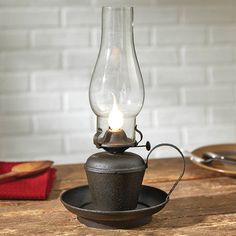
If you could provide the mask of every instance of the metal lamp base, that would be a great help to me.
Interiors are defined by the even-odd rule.
[[[81,217],[77,217],[77,218],[80,222],[81,223],[89,227],[103,229],[128,229],[140,227],[147,224],[151,222],[152,217],[150,216],[145,217],[140,219],[129,220],[123,221],[103,221],[89,220]]]
[[[123,229],[134,228],[145,225],[151,221],[152,215],[158,212],[165,207],[169,200],[168,194],[162,190],[154,187],[142,185],[136,209],[132,210],[120,211],[108,211],[98,210],[93,203],[91,199],[91,195],[88,186],[82,186],[71,189],[64,192],[61,196],[61,201],[66,208],[72,213],[77,215],[77,219],[83,224],[90,227],[108,229]]]

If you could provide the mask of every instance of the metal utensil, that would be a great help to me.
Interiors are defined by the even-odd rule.
[[[213,160],[217,160],[227,164],[236,164],[236,159],[228,157],[229,156],[220,155],[216,153],[212,152],[207,152],[203,154],[202,157],[199,157],[195,155],[191,154],[191,155],[194,159],[196,161],[202,163],[209,163],[213,161]]]
[[[228,157],[229,156],[222,155],[212,152],[207,152],[203,154],[202,158],[203,158],[205,162],[211,162],[213,160],[219,160],[225,163],[232,164],[236,164],[236,159]]]

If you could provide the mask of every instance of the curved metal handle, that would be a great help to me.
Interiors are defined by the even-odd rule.
[[[147,157],[146,162],[146,167],[148,167],[148,162],[150,154],[156,149],[163,146],[168,146],[173,148],[178,151],[182,158],[183,162],[183,169],[179,177],[174,184],[170,190],[167,196],[169,197],[176,187],[183,176],[186,168],[185,158],[183,154],[180,149],[176,146],[172,144],[166,143],[163,143],[159,144],[153,147],[150,151]]]
[[[140,135],[140,139],[137,143],[136,146],[142,141],[143,137],[143,135],[141,131],[139,130],[138,129],[136,124],[135,127],[135,131]]]

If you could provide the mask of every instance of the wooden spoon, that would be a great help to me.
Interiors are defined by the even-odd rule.
[[[29,162],[18,164],[12,167],[11,172],[8,172],[0,175],[0,181],[6,180],[14,178],[20,178],[29,176],[40,173],[52,166],[53,162],[51,161],[32,161],[34,162]]]

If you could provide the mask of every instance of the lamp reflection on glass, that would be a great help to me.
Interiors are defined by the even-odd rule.
[[[144,99],[144,88],[143,81],[136,55],[134,44],[133,31],[133,8],[118,8],[104,7],[102,11],[102,33],[100,50],[92,76],[89,93],[90,103],[92,109],[97,116],[97,132],[95,135],[94,141],[97,147],[101,147],[109,151],[123,151],[128,148],[137,144],[135,137],[136,117],[139,113],[143,105]]]

